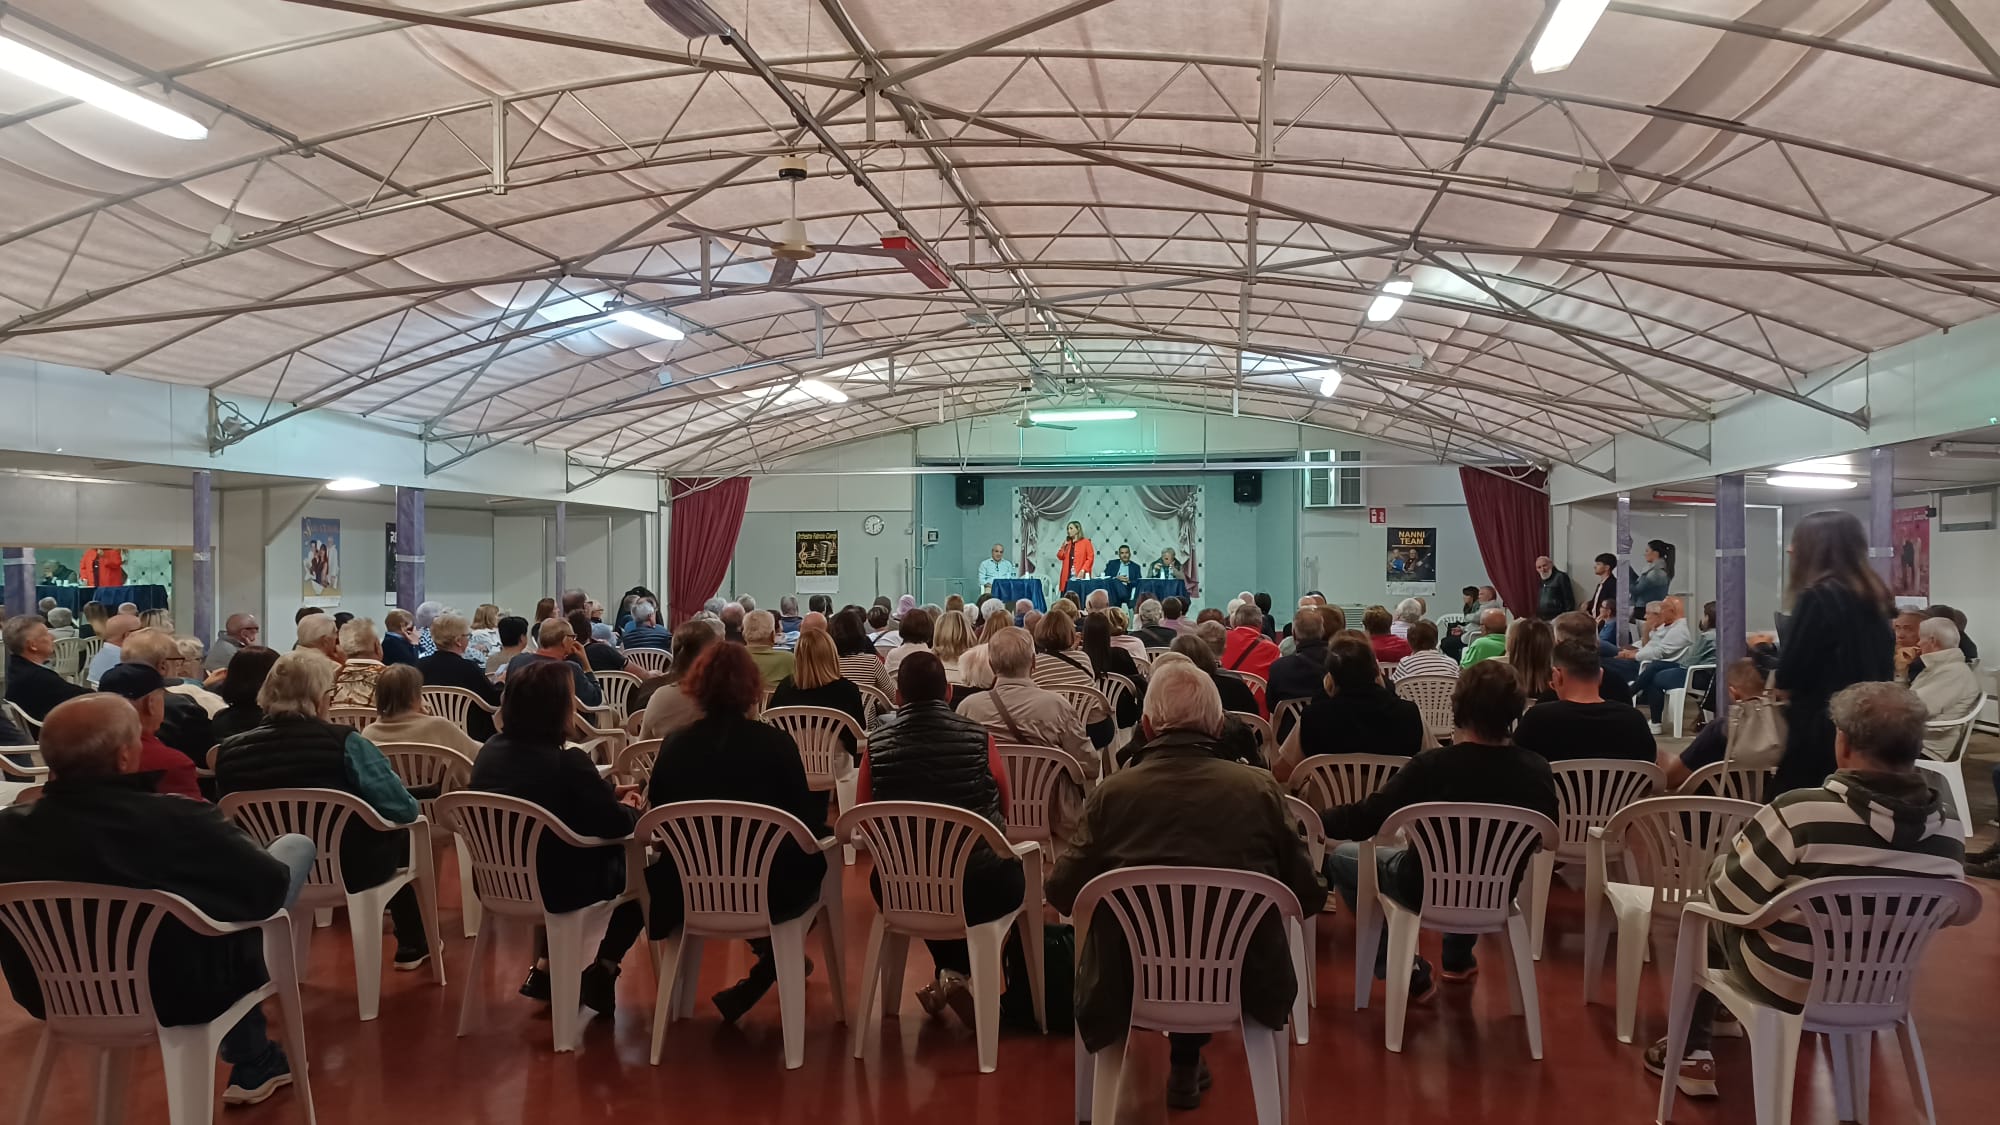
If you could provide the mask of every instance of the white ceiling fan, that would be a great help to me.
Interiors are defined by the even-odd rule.
[[[723,231],[679,221],[670,224],[676,228],[714,238],[749,243],[770,248],[770,284],[784,287],[795,279],[798,263],[810,260],[825,252],[888,258],[894,260],[932,287],[937,288],[927,275],[936,273],[936,267],[920,252],[914,250],[908,236],[898,229],[882,236],[882,245],[827,244],[815,245],[808,241],[804,225],[797,215],[797,186],[806,176],[805,158],[793,156],[780,160],[779,177],[792,185],[792,216],[778,225],[778,238],[772,239],[753,234]]]

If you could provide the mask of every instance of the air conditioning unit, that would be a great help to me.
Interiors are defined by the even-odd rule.
[[[1339,467],[1341,462],[1358,462],[1362,459],[1360,450],[1309,450],[1304,453],[1304,461],[1325,463],[1325,467],[1314,465],[1304,469],[1303,507],[1307,509],[1348,508],[1362,507],[1365,503],[1362,482],[1362,470],[1357,467],[1347,468]]]

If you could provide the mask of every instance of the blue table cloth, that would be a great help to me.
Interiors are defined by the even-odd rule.
[[[1023,598],[1028,599],[1037,611],[1046,612],[1047,607],[1043,585],[1040,580],[1027,578],[995,579],[992,588],[992,596],[1005,604],[1011,611],[1016,601]]]
[[[43,598],[54,598],[59,605],[80,616],[82,605],[88,602],[100,602],[114,609],[120,604],[128,601],[134,603],[141,612],[168,607],[169,601],[166,587],[156,584],[142,585],[91,587],[60,585],[38,585],[36,589],[37,603]]]
[[[1077,592],[1079,597],[1087,600],[1092,591],[1103,590],[1107,592],[1113,604],[1124,605],[1136,600],[1138,595],[1149,593],[1162,600],[1168,597],[1178,597],[1185,603],[1188,599],[1186,584],[1182,579],[1143,579],[1131,584],[1131,599],[1126,597],[1126,584],[1113,579],[1072,580],[1068,588]]]

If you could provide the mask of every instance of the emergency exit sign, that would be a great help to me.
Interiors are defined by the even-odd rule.
[[[1371,525],[1379,525],[1386,524],[1387,520],[1386,508],[1382,507],[1372,507],[1368,509],[1368,520]]]

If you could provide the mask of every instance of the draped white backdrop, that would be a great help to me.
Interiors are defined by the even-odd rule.
[[[1063,540],[1066,523],[1078,520],[1096,551],[1095,571],[1101,573],[1120,545],[1130,545],[1135,560],[1148,567],[1169,546],[1182,562],[1191,593],[1198,592],[1198,573],[1204,546],[1202,485],[1128,485],[1017,487],[1012,491],[1016,527],[1013,545],[1022,575],[1042,580],[1050,598],[1060,590],[1055,552]]]

